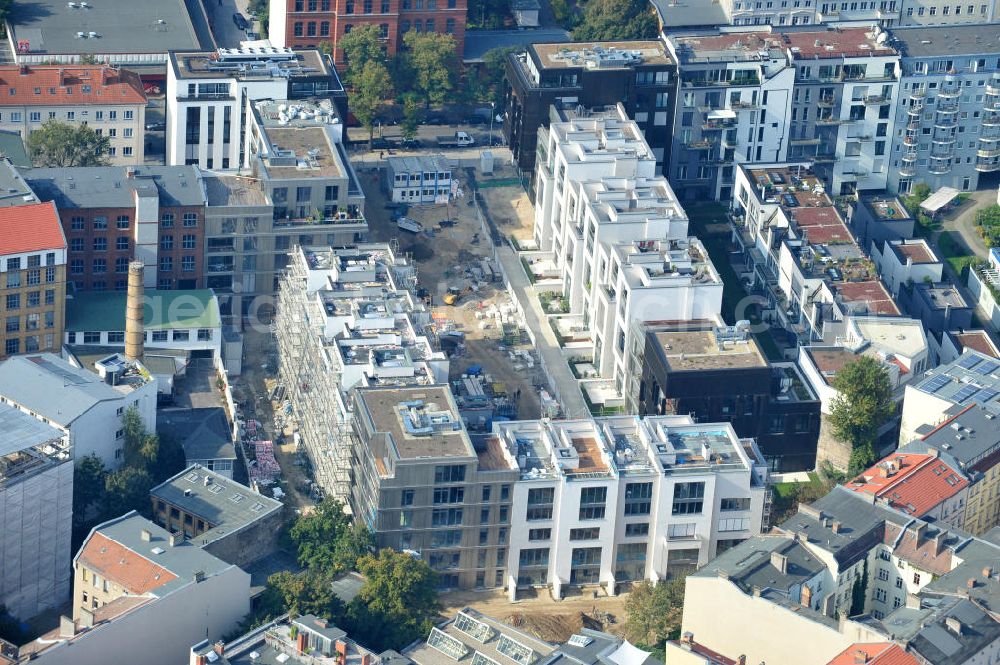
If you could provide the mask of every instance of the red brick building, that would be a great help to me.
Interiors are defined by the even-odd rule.
[[[402,45],[403,35],[410,30],[450,34],[456,39],[458,57],[463,55],[467,5],[467,0],[270,0],[270,39],[276,45],[297,48],[316,48],[322,41],[334,44],[336,64],[342,63],[342,54],[336,46],[340,37],[358,27],[371,24],[380,28],[390,56],[394,55]]]
[[[162,167],[99,167],[35,169],[28,174],[28,184],[42,201],[55,201],[67,242],[67,282],[77,291],[126,290],[128,262],[141,259],[147,266],[147,286],[162,289],[192,289],[205,287],[204,264],[206,194],[198,169],[191,166]]]

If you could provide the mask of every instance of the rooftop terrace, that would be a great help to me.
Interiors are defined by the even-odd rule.
[[[177,77],[181,79],[233,78],[238,79],[258,79],[329,76],[331,70],[321,53],[316,50],[298,50],[282,47],[248,46],[241,48],[224,48],[213,51],[175,51],[171,53],[171,64]]]
[[[588,69],[602,69],[628,68],[643,65],[657,65],[672,64],[672,59],[661,41],[654,40],[642,41],[595,42],[553,43],[536,43],[529,47],[537,56],[537,60],[545,69],[555,69],[580,67]]]
[[[264,156],[265,167],[272,178],[279,179],[294,179],[346,177],[338,155],[326,130],[320,126],[300,127],[282,127],[276,126],[267,128],[267,136],[272,146],[271,152]]]
[[[656,341],[670,370],[675,371],[698,371],[766,367],[767,363],[754,339],[744,333],[740,333],[734,329],[716,330],[676,331],[662,331],[649,333]]]
[[[357,391],[357,399],[364,416],[372,422],[376,433],[387,436],[390,449],[398,460],[414,460],[425,458],[474,457],[475,453],[449,388],[441,385],[407,388],[362,388]]]

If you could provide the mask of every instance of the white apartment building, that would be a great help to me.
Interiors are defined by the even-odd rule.
[[[674,142],[669,173],[682,200],[713,199],[727,201],[732,191],[735,165],[809,159],[830,191],[842,195],[858,190],[885,188],[888,176],[889,146],[894,130],[892,107],[898,91],[898,52],[887,44],[888,36],[876,27],[845,27],[834,30],[800,32],[756,31],[714,32],[707,35],[668,37],[668,45],[678,62],[680,87],[675,114]]]
[[[248,103],[265,99],[282,100],[322,96],[343,95],[343,90],[330,59],[315,50],[301,51],[271,46],[268,42],[253,42],[234,49],[219,49],[213,52],[171,52],[168,58],[166,92],[166,164],[171,165],[193,164],[209,170],[235,170],[244,167]],[[340,122],[333,114],[330,121]]]
[[[73,464],[68,434],[5,404],[0,404],[0,532],[0,600],[10,614],[22,621],[64,604],[70,595],[70,582],[66,574],[71,562],[71,546],[73,499]]]
[[[122,414],[132,406],[137,407],[148,432],[156,430],[157,383],[147,372],[132,365],[119,375],[116,384],[92,371],[78,368],[50,353],[15,356],[0,364],[0,404],[10,405],[69,434],[75,461],[92,454],[98,456],[107,468],[116,469],[124,462],[124,431],[122,425]]]
[[[941,282],[943,277],[943,265],[925,239],[916,238],[903,240],[891,240],[872,244],[871,257],[880,276],[893,297],[897,296],[901,288],[914,284],[929,281],[935,283]]]
[[[635,324],[644,321],[714,319],[721,309],[722,283],[699,240],[687,236],[687,217],[665,178],[655,175],[656,159],[635,122],[627,119],[620,105],[614,113],[553,123],[548,129],[539,128],[540,157],[536,169],[536,211],[534,237],[540,252],[531,253],[528,262],[551,267],[563,297],[568,301],[570,316],[560,321],[559,326],[586,330],[587,350],[577,347],[575,351],[589,354],[600,378],[613,381],[618,397],[624,394],[625,376],[635,369],[627,367],[627,350],[643,342]],[[591,394],[592,402],[601,398]]]
[[[547,586],[558,599],[569,586],[600,585],[613,594],[619,584],[642,580],[662,580],[687,573],[760,531],[766,502],[767,466],[752,440],[739,440],[729,424],[695,424],[689,416],[636,417],[622,416],[580,420],[550,421],[522,421],[494,423],[494,433],[507,464],[521,474],[512,491],[512,522],[523,526],[511,531],[505,584],[512,601],[520,588]]]
[[[316,467],[318,479],[327,491],[343,497],[350,489],[351,440],[349,391],[357,387],[434,385],[448,382],[449,362],[445,353],[434,349],[422,330],[430,321],[430,311],[410,292],[417,282],[414,264],[384,244],[368,244],[347,248],[297,247],[280,290],[276,327],[282,379],[294,407],[304,445]]]
[[[110,139],[108,160],[115,165],[140,165],[144,163],[144,137],[146,97],[139,75],[130,71],[103,65],[39,65],[9,65],[0,67],[0,82],[6,93],[0,99],[0,130],[17,132],[26,141],[31,132],[38,129],[49,119],[71,124],[84,124]]]

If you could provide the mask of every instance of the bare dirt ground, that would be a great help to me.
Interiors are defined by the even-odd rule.
[[[499,231],[519,242],[529,240],[533,237],[534,222],[534,209],[524,189],[519,185],[498,187],[483,187],[480,191],[485,200],[486,206]],[[483,185],[489,185],[489,179],[483,179]]]
[[[588,591],[567,597],[560,601],[554,600],[544,589],[537,596],[520,598],[515,604],[511,604],[503,592],[483,591],[453,592],[441,595],[445,615],[450,616],[464,607],[469,607],[523,629],[544,640],[562,642],[585,626],[618,634],[625,619],[626,594],[613,597],[601,596],[596,598]]]
[[[545,382],[539,364],[530,367],[523,359],[513,360],[509,354],[515,350],[531,350],[526,337],[508,334],[505,341],[502,326],[485,315],[497,307],[504,307],[510,300],[500,281],[477,285],[478,291],[464,295],[455,306],[444,305],[442,298],[451,286],[463,290],[471,284],[467,269],[483,258],[493,258],[493,248],[488,231],[479,218],[464,171],[455,170],[464,194],[450,205],[409,205],[405,215],[422,223],[425,232],[415,234],[400,230],[392,218],[396,210],[388,200],[382,182],[383,172],[369,169],[360,174],[366,197],[366,213],[372,241],[397,242],[400,250],[409,253],[417,266],[419,286],[427,290],[432,298],[432,311],[436,326],[442,329],[459,330],[465,334],[465,353],[452,359],[450,377],[455,380],[472,365],[480,365],[495,383],[501,383],[510,396],[520,391],[518,418],[535,418],[541,415],[537,387]],[[517,185],[486,190],[489,199],[497,199],[499,208],[506,197],[506,210],[514,210],[512,202],[523,196],[523,190]],[[509,212],[508,217],[512,227],[523,223]],[[455,226],[441,227],[440,222],[446,219],[456,220]],[[532,209],[525,196],[519,207],[527,211]],[[531,232],[531,215],[525,215],[528,238]]]

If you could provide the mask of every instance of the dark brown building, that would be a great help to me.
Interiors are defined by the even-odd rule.
[[[705,323],[692,323],[647,330],[639,391],[633,408],[639,415],[692,415],[700,422],[730,422],[739,436],[755,438],[771,469],[777,471],[800,471],[814,468],[820,424],[820,403],[801,376],[793,363],[770,363],[760,350],[752,336],[730,328],[715,328]]]
[[[192,166],[44,168],[27,170],[23,174],[41,201],[54,201],[59,211],[68,246],[67,281],[76,291],[125,290],[127,281],[128,262],[141,259],[155,275],[155,282],[147,278],[147,283],[159,289],[192,289],[205,287],[204,264],[206,191],[199,170]]]
[[[528,172],[534,171],[537,131],[540,125],[549,126],[551,106],[573,113],[586,112],[575,109],[598,109],[622,103],[628,115],[637,122],[660,164],[665,163],[672,133],[674,98],[676,87],[676,65],[661,41],[640,41],[533,44],[523,53],[509,55],[506,68],[504,136],[519,167]]]

